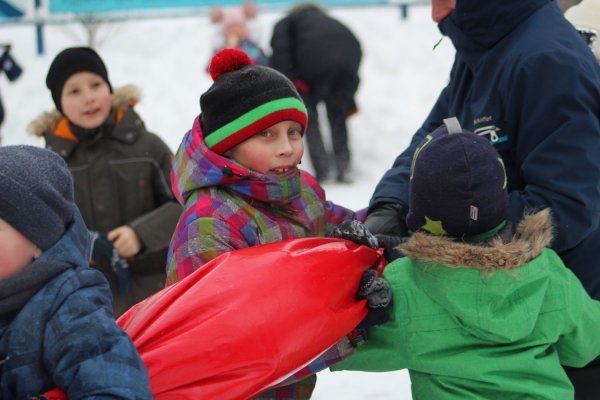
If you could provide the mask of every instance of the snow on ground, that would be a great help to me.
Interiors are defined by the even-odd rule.
[[[357,97],[359,112],[349,120],[349,128],[354,184],[324,183],[328,198],[340,204],[356,209],[366,207],[375,185],[423,121],[447,80],[454,53],[451,42],[446,38],[433,50],[441,35],[430,17],[430,9],[426,6],[411,7],[408,20],[402,20],[396,6],[333,8],[331,14],[347,24],[361,40],[364,55],[361,70],[361,83]],[[133,21],[105,24],[97,31],[96,47],[107,65],[113,87],[129,84],[137,85],[142,91],[142,100],[136,108],[150,130],[158,134],[174,151],[199,111],[199,96],[212,83],[205,70],[209,57],[215,28],[206,16],[190,17]],[[11,83],[0,76],[0,93],[5,106],[6,118],[0,130],[4,144],[30,144],[43,146],[43,141],[26,133],[26,125],[40,113],[54,108],[51,97],[45,86],[45,77],[50,63],[56,54],[65,47],[87,45],[86,31],[78,24],[45,26],[44,30],[46,51],[44,55],[37,56],[35,28],[28,25],[0,25],[0,43],[12,42],[14,58],[25,68],[20,79]],[[410,398],[410,383],[406,371],[384,373],[328,372],[319,373],[319,381],[314,396],[314,400],[337,399],[389,399]],[[283,10],[264,10],[254,24],[260,29],[263,46],[267,49],[273,24],[283,15]],[[302,166],[311,171],[310,159],[306,155]]]

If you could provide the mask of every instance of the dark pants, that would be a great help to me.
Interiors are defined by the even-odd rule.
[[[341,72],[321,76],[316,80],[309,83],[310,91],[302,96],[307,108],[309,120],[306,135],[306,141],[311,161],[315,171],[316,178],[321,181],[327,178],[329,174],[331,156],[325,147],[319,124],[319,119],[317,107],[319,103],[324,102],[331,132],[331,139],[333,151],[333,158],[337,172],[337,180],[344,180],[350,163],[350,153],[348,145],[348,135],[346,123],[347,116],[355,106],[354,95],[358,87],[358,79],[350,74]]]
[[[4,110],[1,98],[0,99],[0,126],[1,128],[4,118]],[[0,145],[2,141],[1,131],[0,132]]]
[[[5,115],[3,106],[1,98],[0,99],[0,126],[1,126],[4,120],[4,115]]]
[[[576,368],[564,367],[565,370],[575,389],[575,400],[596,400],[600,398],[600,362],[596,361],[594,363],[590,364],[583,368]]]

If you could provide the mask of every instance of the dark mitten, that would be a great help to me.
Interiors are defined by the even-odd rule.
[[[362,223],[356,220],[346,220],[334,229],[331,236],[335,238],[347,239],[361,245],[367,246],[373,249],[378,249],[379,245],[377,240]]]
[[[403,241],[403,237],[388,235],[376,234],[375,236],[377,239],[380,247],[384,248],[384,256],[390,263],[396,259],[404,256],[404,254],[400,251],[398,247]]]
[[[4,51],[0,57],[0,71],[4,71],[10,82],[14,81],[20,77],[22,72],[22,68],[10,54],[10,45],[6,46]]]
[[[408,229],[406,225],[406,212],[403,205],[399,203],[385,203],[375,208],[369,212],[365,221],[365,225],[372,234],[383,234],[402,237],[408,236]]]
[[[115,275],[119,294],[124,295],[128,293],[129,289],[129,266],[126,260],[121,258],[114,246],[113,241],[109,240],[106,235],[97,232],[91,231],[92,247],[92,260],[97,265],[99,264],[110,265]]]
[[[101,234],[94,231],[90,231],[92,244],[92,251],[91,258],[95,264],[101,264],[99,263],[107,264],[111,263],[111,260],[113,255],[114,247],[113,242],[108,239],[105,234]]]
[[[120,295],[128,295],[130,287],[129,266],[126,260],[122,259],[118,253],[116,249],[113,249],[111,260],[111,266],[116,276],[117,285],[117,289]]]
[[[358,330],[367,329],[373,326],[383,324],[389,320],[392,308],[392,292],[388,282],[382,278],[377,276],[377,271],[369,269],[362,275],[358,291],[356,295],[357,299],[367,299],[367,304],[368,314],[357,327]]]

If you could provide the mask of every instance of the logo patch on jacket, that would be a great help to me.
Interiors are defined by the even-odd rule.
[[[483,116],[474,119],[474,133],[480,136],[487,138],[489,142],[493,145],[501,143],[508,141],[508,136],[502,134],[502,129],[499,127],[493,124],[493,118],[490,116]],[[477,125],[481,125],[478,128]]]

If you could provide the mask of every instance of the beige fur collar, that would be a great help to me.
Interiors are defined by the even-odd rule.
[[[27,127],[27,131],[33,135],[43,137],[45,134],[53,129],[63,116],[58,110],[55,109],[51,111],[42,113],[31,122]],[[141,93],[138,87],[131,85],[127,85],[117,88],[113,92],[113,100],[112,102],[113,108],[124,108],[131,102],[138,102],[141,97]]]
[[[408,257],[432,263],[441,263],[449,267],[468,267],[489,270],[501,269],[509,270],[522,266],[538,256],[545,247],[549,245],[552,239],[552,225],[550,209],[545,209],[535,214],[527,215],[517,227],[515,234],[509,242],[503,242],[498,236],[483,244],[459,242],[443,236],[436,236],[420,232],[416,233],[400,246],[402,253]]]

